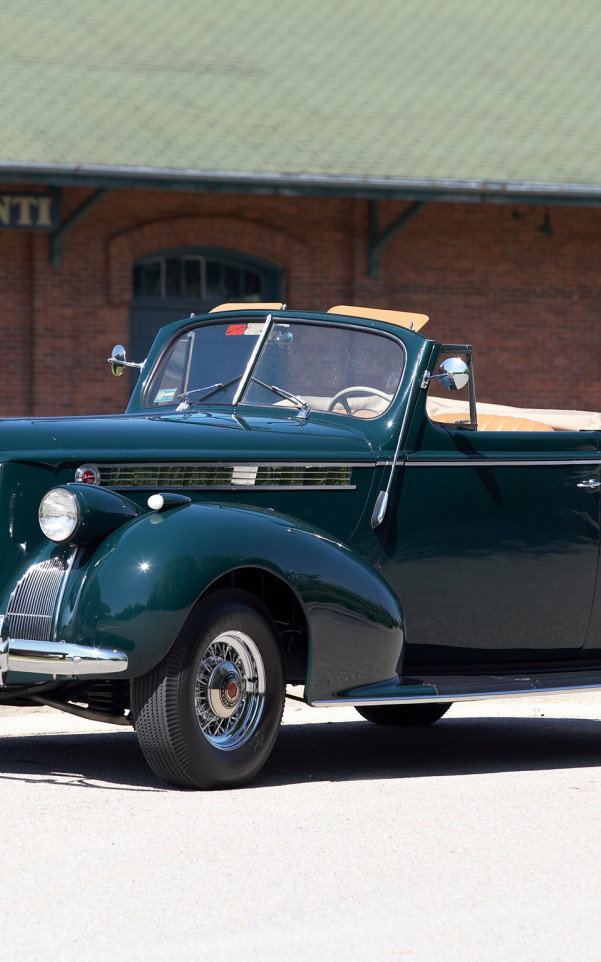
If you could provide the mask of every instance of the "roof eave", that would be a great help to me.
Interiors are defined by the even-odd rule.
[[[550,206],[601,206],[601,184],[561,183],[526,181],[501,181],[445,178],[441,179],[291,173],[188,169],[117,165],[0,161],[0,183],[32,183],[53,186],[74,186],[184,190],[207,192],[249,193],[288,196],[322,196],[370,199],[386,199],[509,204],[542,204]]]

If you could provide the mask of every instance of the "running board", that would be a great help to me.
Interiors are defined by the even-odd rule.
[[[489,699],[576,692],[601,689],[601,668],[592,670],[546,671],[527,674],[521,673],[472,676],[461,675],[427,676],[420,679],[402,678],[391,679],[383,683],[360,687],[341,692],[340,697],[310,702],[314,707],[333,707],[348,703],[353,706],[472,701]]]

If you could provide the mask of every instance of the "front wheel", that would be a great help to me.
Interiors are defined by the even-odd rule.
[[[388,705],[356,706],[356,709],[362,717],[371,722],[382,725],[393,726],[422,726],[431,724],[437,721],[448,711],[452,703],[403,704]]]
[[[189,617],[172,648],[155,668],[132,682],[132,712],[140,746],[151,768],[159,778],[178,787],[207,789],[236,786],[253,778],[263,766],[275,743],[283,711],[285,688],[281,656],[274,633],[265,615],[259,610],[251,596],[241,592],[218,592],[199,604]]]

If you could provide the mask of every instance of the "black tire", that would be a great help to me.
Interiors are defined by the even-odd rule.
[[[419,703],[417,704],[398,705],[356,706],[356,709],[361,716],[372,723],[390,726],[410,726],[415,727],[428,725],[437,721],[448,711],[452,703]]]
[[[250,781],[264,765],[275,743],[283,713],[285,686],[280,650],[266,614],[261,611],[252,596],[238,591],[220,591],[200,603],[190,615],[169,653],[154,669],[132,681],[131,704],[134,723],[142,751],[149,765],[159,778],[178,787],[207,789],[232,787]]]

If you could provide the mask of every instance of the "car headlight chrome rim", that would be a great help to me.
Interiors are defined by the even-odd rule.
[[[78,528],[80,521],[80,512],[78,502],[74,493],[64,488],[54,488],[49,491],[41,501],[38,514],[40,526],[45,536],[54,542],[64,542],[69,540]]]

